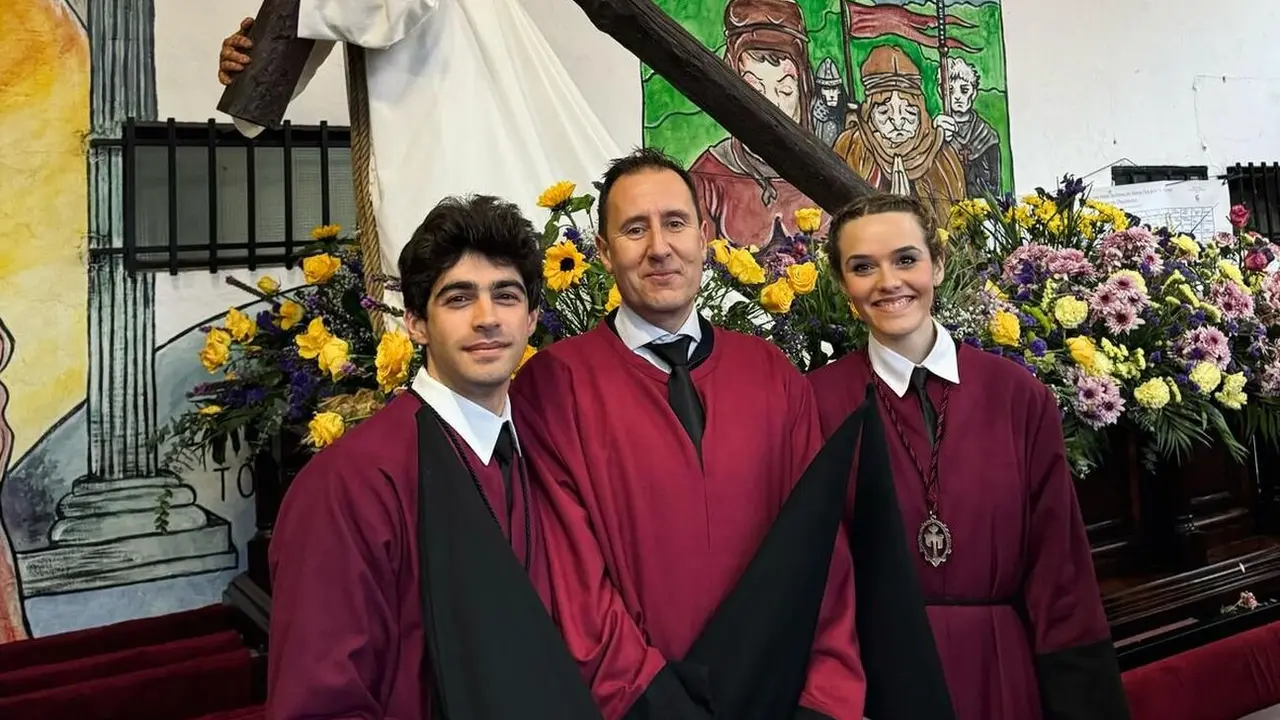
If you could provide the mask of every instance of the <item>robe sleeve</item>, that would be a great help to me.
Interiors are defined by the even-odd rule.
[[[795,718],[829,718],[833,720],[860,720],[863,716],[866,687],[856,636],[852,557],[846,531],[842,522],[838,528],[825,596],[820,613],[805,687],[800,700],[801,709]],[[792,416],[785,427],[794,428],[790,437],[793,449],[792,478],[800,478],[823,444],[823,436],[812,385],[798,372],[791,373],[787,386]]]
[[[1028,527],[1028,566],[1022,596],[1030,623],[1038,682],[1045,720],[1119,720],[1129,718],[1127,703],[1092,561],[1091,551],[1067,461],[1060,416],[1051,391],[1044,387],[1028,440],[1029,474],[1032,483]]]
[[[333,457],[317,456],[290,485],[280,512],[269,551],[273,583],[268,683],[268,715],[275,720],[339,720],[394,719],[384,716],[381,687],[399,630],[396,621],[396,567],[402,558],[404,531],[390,481],[377,472],[360,471],[335,448]]]
[[[404,38],[426,20],[441,0],[300,0],[298,27],[298,37],[348,43],[369,49],[387,49]]]
[[[711,717],[694,697],[706,693],[705,675],[676,663],[668,663],[659,650],[650,645],[625,606],[610,577],[579,488],[592,480],[588,477],[585,447],[573,398],[575,387],[566,367],[558,359],[536,354],[520,371],[511,389],[512,403],[530,470],[542,496],[544,535],[551,576],[551,612],[590,689],[606,720],[688,720]]]

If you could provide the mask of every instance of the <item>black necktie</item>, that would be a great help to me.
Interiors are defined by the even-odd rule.
[[[918,366],[913,369],[910,381],[912,387],[915,391],[920,401],[926,434],[929,439],[931,446],[936,443],[936,412],[928,395],[926,387],[929,371],[923,367]]]
[[[704,428],[704,410],[691,378],[689,367],[689,347],[693,339],[687,336],[683,336],[674,341],[666,343],[650,343],[646,346],[672,368],[668,380],[668,403],[687,432],[696,450],[700,454],[700,443]]]
[[[506,511],[509,518],[512,511],[513,497],[511,478],[511,470],[515,453],[513,435],[510,423],[504,422],[494,447],[494,455],[498,463],[501,474],[506,497]]]

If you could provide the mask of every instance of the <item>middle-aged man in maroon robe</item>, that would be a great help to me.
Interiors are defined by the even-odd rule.
[[[430,212],[400,256],[399,267],[411,338],[425,347],[426,364],[409,389],[316,456],[289,486],[269,550],[274,589],[267,710],[270,720],[599,720],[599,713],[547,611],[548,573],[536,497],[529,485],[507,395],[508,384],[534,328],[541,284],[541,255],[536,231],[514,205],[484,197],[445,201]]]
[[[797,717],[862,720],[864,680],[855,634],[852,565],[839,519],[856,437],[822,447],[844,446],[844,468],[810,466],[823,443],[815,403],[807,381],[777,348],[758,338],[713,328],[694,311],[707,247],[699,222],[693,182],[683,168],[654,150],[640,150],[612,164],[601,187],[598,248],[621,293],[621,307],[594,330],[556,343],[529,359],[512,386],[513,403],[537,486],[547,495],[544,523],[551,573],[553,613],[607,720],[705,718],[781,720]],[[809,569],[818,580],[806,588],[759,569],[770,540],[780,540],[779,519],[792,505],[789,495],[815,474],[838,480],[824,510],[831,513],[827,532],[781,561],[787,572]],[[801,650],[790,656],[761,651],[777,641]]]

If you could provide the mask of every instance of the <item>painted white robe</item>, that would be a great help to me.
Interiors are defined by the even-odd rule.
[[[548,212],[535,206],[538,193],[557,180],[570,180],[588,192],[610,160],[622,154],[546,40],[518,0],[300,0],[298,36],[318,41],[295,97],[338,41],[365,47],[373,154],[373,194],[384,268],[394,274],[399,253],[432,206],[445,196],[472,193],[492,194],[516,203],[538,228],[544,223]],[[237,119],[241,132],[254,135],[261,129]]]

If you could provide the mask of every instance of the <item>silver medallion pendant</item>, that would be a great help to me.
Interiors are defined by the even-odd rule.
[[[934,515],[930,515],[921,525],[918,534],[918,548],[924,559],[935,568],[946,562],[952,551],[952,538],[949,528]]]

